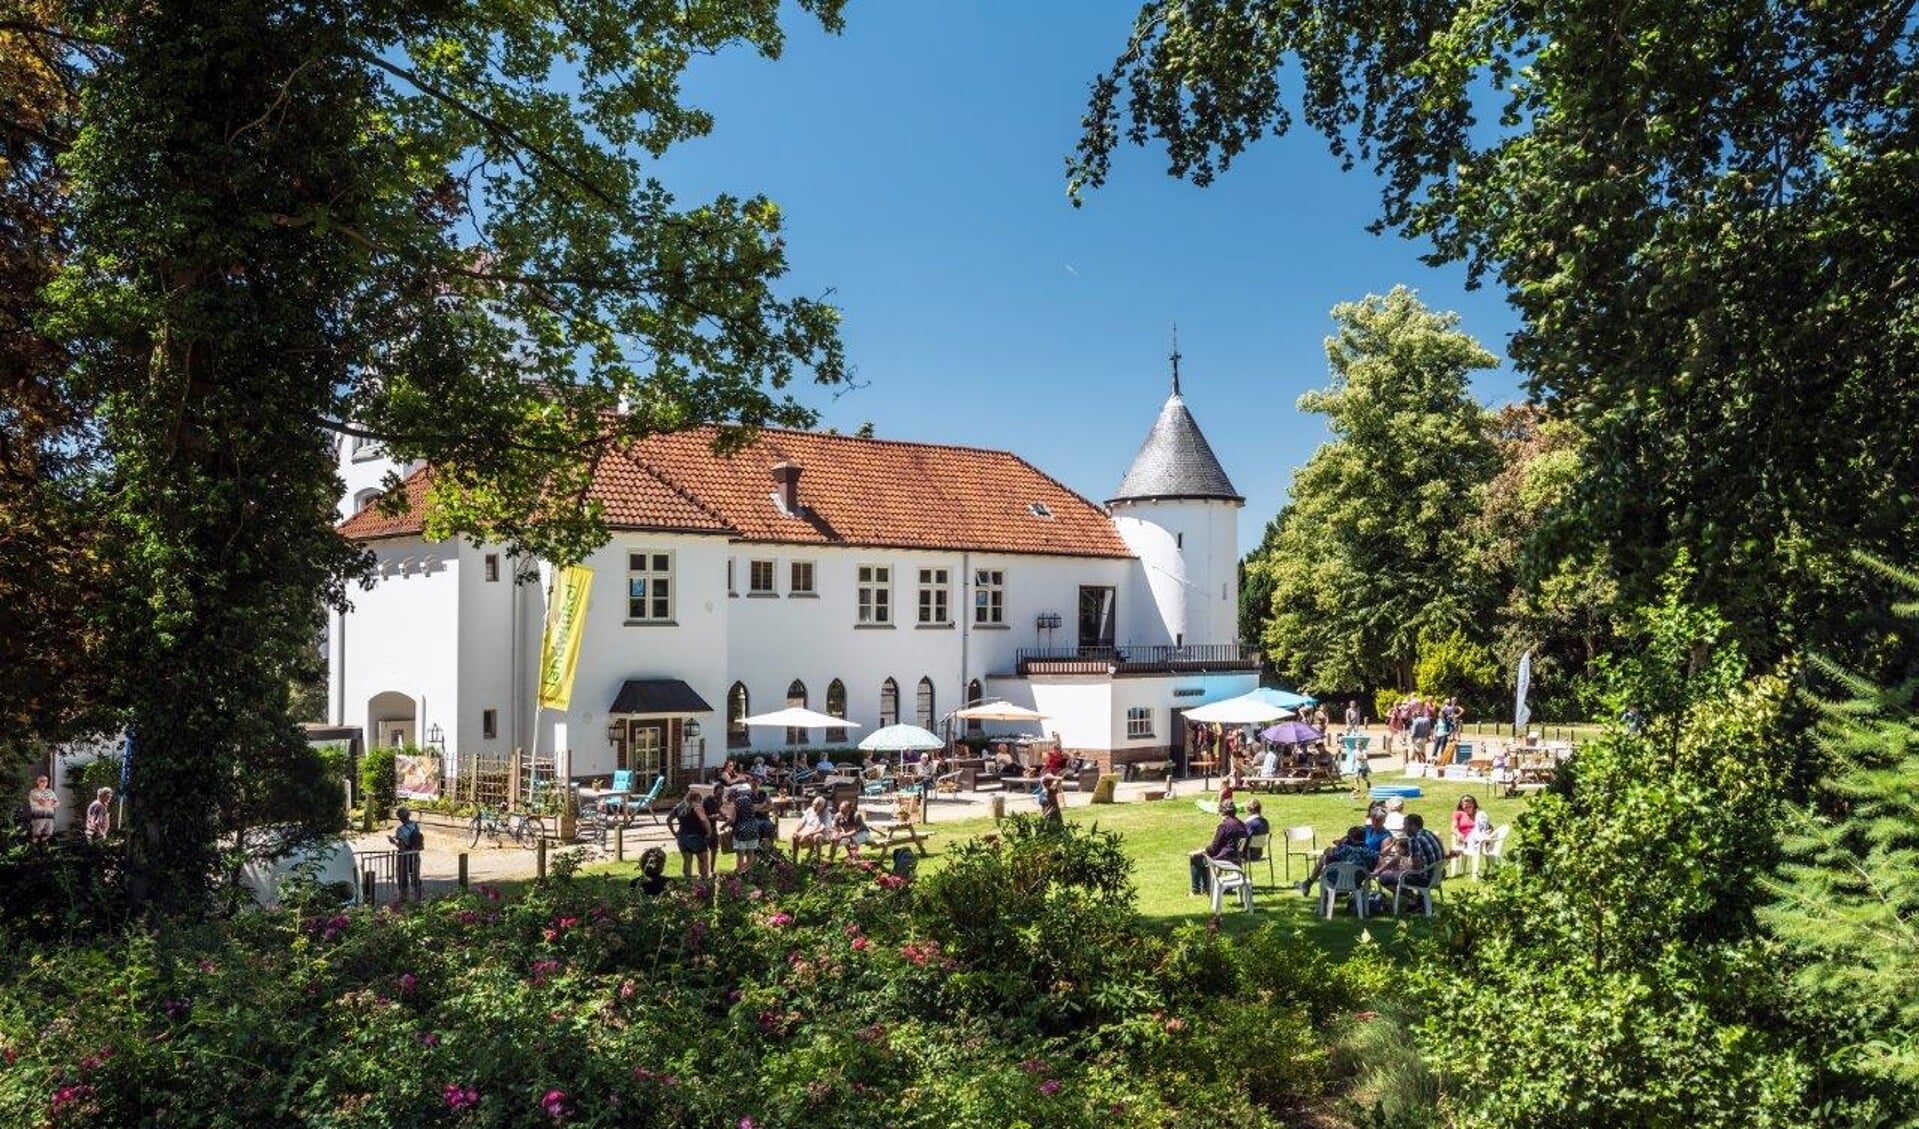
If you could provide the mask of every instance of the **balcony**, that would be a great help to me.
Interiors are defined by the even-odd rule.
[[[1257,671],[1261,655],[1255,648],[1239,643],[1176,646],[1060,647],[1019,648],[1016,652],[1017,674],[1022,677],[1038,674],[1146,674]]]

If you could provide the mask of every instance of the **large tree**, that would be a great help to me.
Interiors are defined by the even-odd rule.
[[[313,766],[288,714],[288,690],[322,599],[341,600],[366,561],[331,531],[338,432],[379,438],[397,458],[435,463],[434,533],[471,533],[559,561],[577,556],[604,535],[583,488],[598,453],[628,437],[709,421],[806,424],[812,416],[782,388],[805,373],[830,383],[843,372],[833,309],[772,290],[785,268],[778,209],[768,200],[725,197],[684,209],[648,171],[648,162],[713,123],[680,99],[679,77],[692,59],[736,44],[776,56],[783,42],[777,0],[696,0],[668,5],[596,0],[532,7],[503,0],[355,0],[323,6],[263,0],[74,1],[8,19],[9,30],[50,58],[84,57],[78,134],[61,155],[73,192],[68,258],[37,329],[69,351],[67,401],[97,404],[97,485],[116,559],[105,607],[116,693],[134,735],[132,869],[141,896],[187,906],[204,887],[222,825],[250,817],[239,798],[288,791],[258,786],[256,777],[297,779]],[[808,0],[802,5],[835,29],[839,0]]]
[[[1902,560],[1919,550],[1919,379],[1919,315],[1912,266],[1919,258],[1919,142],[1913,94],[1919,27],[1911,1],[1856,0],[1808,6],[1758,2],[1354,5],[1311,0],[1147,0],[1125,52],[1095,84],[1072,174],[1076,190],[1103,182],[1120,141],[1163,143],[1172,173],[1204,185],[1258,138],[1292,129],[1297,111],[1345,161],[1368,161],[1384,181],[1381,226],[1430,240],[1434,261],[1464,261],[1474,279],[1496,278],[1524,319],[1512,354],[1541,400],[1592,437],[1580,496],[1589,533],[1608,544],[1630,600],[1647,599],[1680,547],[1693,548],[1695,594],[1723,608],[1757,656],[1808,641],[1864,637],[1857,620],[1883,601],[1856,588],[1841,561],[1852,545]]]
[[[1483,630],[1483,598],[1470,582],[1466,528],[1480,505],[1480,491],[1497,467],[1487,415],[1470,396],[1470,374],[1496,364],[1494,356],[1457,328],[1457,315],[1430,311],[1405,287],[1333,308],[1336,333],[1325,342],[1332,383],[1300,397],[1300,410],[1325,416],[1336,439],[1320,448],[1296,475],[1289,503],[1275,519],[1261,548],[1247,563],[1255,588],[1271,592],[1262,635],[1270,659],[1279,672],[1321,692],[1385,686],[1409,688],[1421,638],[1440,638],[1462,629]]]

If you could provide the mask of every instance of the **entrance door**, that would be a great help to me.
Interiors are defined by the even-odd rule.
[[[1110,649],[1114,646],[1115,626],[1116,588],[1108,586],[1081,586],[1079,590],[1079,620],[1078,645],[1082,650],[1091,648]]]
[[[636,780],[650,785],[650,781],[665,770],[665,756],[667,723],[663,720],[635,720],[630,722],[629,738],[621,767],[634,771]]]

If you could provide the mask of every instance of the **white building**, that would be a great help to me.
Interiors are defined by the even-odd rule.
[[[1182,738],[1179,710],[1241,693],[1256,685],[1256,657],[1237,642],[1236,510],[1243,504],[1175,388],[1116,494],[1101,508],[1009,452],[773,430],[731,458],[712,453],[713,428],[648,438],[605,460],[593,485],[613,537],[583,563],[595,571],[570,709],[534,711],[534,683],[552,567],[463,540],[429,543],[420,534],[430,468],[409,468],[409,514],[391,519],[364,507],[390,464],[375,445],[343,443],[343,534],[369,546],[378,560],[378,581],[330,624],[331,723],[361,727],[372,744],[441,738],[449,755],[528,748],[562,751],[572,776],[601,776],[622,767],[679,778],[717,765],[728,752],[773,752],[801,742],[850,744],[875,727],[903,720],[938,730],[951,711],[984,695],[1039,708],[1066,747],[1108,762],[1162,759]],[[859,724],[848,733],[791,733],[739,725],[739,717],[801,703]]]

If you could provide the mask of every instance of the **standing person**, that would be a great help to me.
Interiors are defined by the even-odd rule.
[[[1416,703],[1413,708],[1409,726],[1409,745],[1408,758],[1409,762],[1416,762],[1424,759],[1431,733],[1432,723],[1425,713],[1423,708]]]
[[[410,889],[414,900],[417,905],[422,897],[421,867],[420,856],[423,849],[424,836],[419,824],[413,820],[409,807],[401,806],[396,809],[397,824],[394,834],[388,837],[396,849],[395,863],[396,903],[405,903]]]
[[[1345,724],[1347,733],[1355,733],[1359,731],[1362,718],[1356,699],[1349,701],[1345,711]]]
[[[1049,829],[1062,828],[1064,823],[1063,810],[1063,788],[1061,779],[1057,776],[1050,775],[1042,778],[1042,795],[1040,812],[1043,823]]]
[[[1219,805],[1221,819],[1208,846],[1189,852],[1189,867],[1192,895],[1201,896],[1210,891],[1210,873],[1205,860],[1209,858],[1218,861],[1238,863],[1242,856],[1243,846],[1248,837],[1246,825],[1237,818],[1236,806],[1230,799]]]
[[[29,836],[32,841],[44,843],[51,839],[56,811],[61,802],[57,792],[50,787],[49,776],[39,774],[35,779],[34,787],[29,790],[27,798],[29,810]]]
[[[673,835],[682,860],[682,878],[691,879],[696,862],[701,880],[710,878],[708,840],[711,830],[706,818],[703,799],[689,794],[678,802],[667,817],[667,825]]]
[[[95,800],[87,807],[85,830],[87,839],[91,842],[103,842],[109,834],[111,819],[111,807],[113,792],[111,788],[103,787],[98,789]]]
[[[731,823],[737,870],[744,871],[750,869],[760,845],[762,826],[757,808],[760,798],[758,791],[741,789],[734,792]]]

